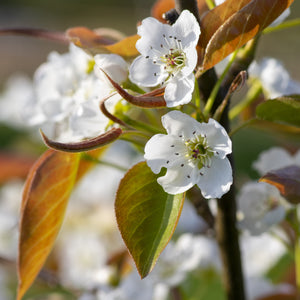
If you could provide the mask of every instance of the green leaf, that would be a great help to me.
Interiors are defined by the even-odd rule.
[[[277,98],[272,100],[269,100],[261,104],[257,107],[256,112],[257,117],[261,119],[278,123],[300,127],[300,95],[293,95],[295,96],[290,96]]]
[[[161,186],[157,182],[157,178],[161,175],[155,175],[144,161],[136,165],[127,172],[121,181],[117,192],[115,206],[117,222],[123,239],[128,249],[134,260],[140,276],[143,278],[152,270],[160,254],[168,243],[176,227],[184,201],[185,195],[181,194],[173,196],[164,192]]]

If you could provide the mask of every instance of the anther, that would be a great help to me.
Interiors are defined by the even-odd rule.
[[[175,155],[179,155],[179,153],[175,153]]]
[[[185,166],[183,165],[185,164],[181,164],[181,167]]]
[[[187,178],[190,178],[190,175],[187,175]]]

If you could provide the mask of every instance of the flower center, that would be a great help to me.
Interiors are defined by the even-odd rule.
[[[188,151],[187,156],[197,164],[198,169],[200,169],[204,167],[208,167],[208,169],[211,165],[211,157],[214,156],[214,152],[208,145],[206,137],[199,135],[201,136],[197,136],[194,138],[185,142]]]
[[[174,75],[182,69],[185,65],[186,60],[186,56],[184,52],[180,49],[177,49],[175,50],[171,48],[168,53],[160,57],[161,62],[164,64],[164,68],[166,72],[167,72],[170,74],[174,74]]]

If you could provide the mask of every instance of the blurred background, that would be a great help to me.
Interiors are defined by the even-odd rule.
[[[39,28],[57,31],[63,31],[70,27],[79,26],[85,26],[90,28],[109,27],[119,30],[127,34],[132,34],[136,33],[136,23],[149,15],[151,7],[155,1],[151,0],[71,0],[0,0],[0,27],[24,27]],[[0,85],[8,76],[17,71],[21,71],[30,75],[41,63],[45,61],[48,53],[52,50],[65,51],[66,47],[54,42],[25,37],[15,36],[6,37],[1,36],[0,41]],[[267,35],[263,37],[258,50],[258,57],[268,55],[282,60],[294,79],[300,80],[299,64],[300,42],[300,26],[296,28],[285,30]],[[300,17],[300,2],[296,0],[292,6],[292,12],[289,19]]]

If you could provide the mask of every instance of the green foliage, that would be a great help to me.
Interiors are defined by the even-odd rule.
[[[151,271],[155,264],[158,257],[169,241],[176,227],[181,211],[184,200],[184,194],[174,195],[169,195],[163,191],[162,187],[157,182],[157,178],[161,175],[155,175],[145,162],[141,162],[128,171],[120,183],[116,198],[115,207],[117,220],[120,232],[127,247],[134,260],[142,279]]]
[[[195,272],[190,274],[185,281],[181,286],[181,292],[184,300],[224,300],[225,296],[220,276],[215,270],[208,268],[208,269]]]
[[[295,126],[300,127],[300,95],[292,95],[290,96],[282,97],[267,101],[261,104],[257,107],[256,112],[257,117],[261,119],[283,124]]]

